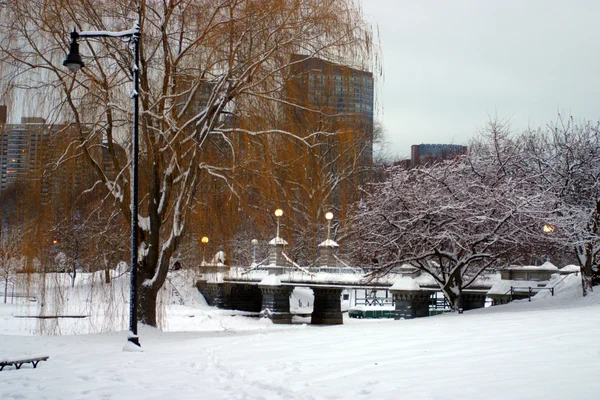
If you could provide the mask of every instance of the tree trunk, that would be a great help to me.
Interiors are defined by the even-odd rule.
[[[138,284],[138,320],[140,323],[155,327],[157,327],[157,317],[156,308],[157,302],[158,290],[153,289],[140,284]]]
[[[75,284],[76,277],[77,271],[77,266],[76,262],[73,262],[72,277],[72,288],[74,288]]]
[[[587,296],[591,292],[593,292],[593,285],[592,280],[594,273],[592,266],[593,266],[593,257],[592,250],[590,245],[586,245],[583,250],[583,257],[578,254],[578,258],[580,261],[582,285],[582,295]],[[581,262],[583,258],[584,262]]]
[[[441,288],[444,295],[449,303],[451,307],[452,311],[457,311],[461,308],[463,308],[462,301],[462,278],[460,275],[460,268],[454,275],[449,277],[444,286]]]
[[[104,271],[105,275],[105,282],[106,284],[110,284],[111,283],[110,270],[110,263],[109,263],[105,254],[103,254],[103,260],[105,267]]]

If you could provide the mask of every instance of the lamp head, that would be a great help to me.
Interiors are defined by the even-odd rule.
[[[208,237],[205,236],[201,238],[201,242],[204,244],[207,244],[209,240]]]
[[[256,246],[258,244],[258,240],[256,239],[252,239],[251,242],[252,245]]]
[[[71,33],[71,39],[70,50],[66,58],[63,62],[63,65],[67,67],[70,71],[74,73],[78,71],[82,67],[85,65],[83,62],[79,53],[79,46],[77,42],[77,39],[79,36],[75,29]]]
[[[333,219],[333,213],[331,212],[327,212],[325,215],[326,220],[328,220],[328,221]]]
[[[279,209],[276,209],[275,212],[275,216],[277,217],[281,217],[283,214],[283,210]]]

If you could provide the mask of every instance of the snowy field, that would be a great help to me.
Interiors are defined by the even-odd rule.
[[[6,369],[0,373],[0,399],[465,399],[600,399],[600,381],[597,376],[600,365],[600,289],[587,298],[579,298],[579,278],[572,275],[554,297],[542,292],[530,303],[525,300],[503,306],[412,320],[363,320],[345,319],[343,326],[319,327],[298,323],[289,326],[273,325],[268,320],[252,318],[206,306],[201,300],[191,301],[192,291],[179,294],[186,298],[186,305],[165,305],[165,332],[145,327],[140,329],[141,353],[122,352],[127,332],[44,336],[34,335],[35,323],[31,319],[14,317],[26,312],[23,305],[0,304],[0,358],[47,355],[51,358],[34,369],[28,364],[18,370]],[[83,322],[65,321],[60,332],[82,332]]]

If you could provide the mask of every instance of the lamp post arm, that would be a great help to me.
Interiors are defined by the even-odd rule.
[[[114,37],[118,38],[127,37],[132,37],[140,34],[140,28],[137,22],[131,29],[127,30],[114,32],[112,31],[86,31],[78,32],[74,31],[77,37],[86,37],[90,38],[97,37]]]

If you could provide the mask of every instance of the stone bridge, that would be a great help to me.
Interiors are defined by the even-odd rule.
[[[261,313],[276,323],[291,323],[290,297],[295,287],[307,287],[313,290],[314,296],[313,310],[311,317],[311,324],[329,325],[342,324],[341,296],[343,289],[391,290],[395,304],[394,315],[396,319],[429,316],[430,295],[439,289],[433,278],[413,268],[403,268],[396,272],[377,279],[370,279],[363,269],[350,267],[337,257],[338,244],[329,239],[319,245],[319,267],[307,268],[297,265],[284,252],[286,241],[276,236],[269,244],[270,250],[266,265],[253,265],[249,267],[230,267],[223,265],[203,265],[201,279],[196,282],[196,286],[210,305],[222,308]],[[494,275],[490,277],[483,277],[463,293],[463,306],[464,310],[484,307],[487,292],[498,277]]]

